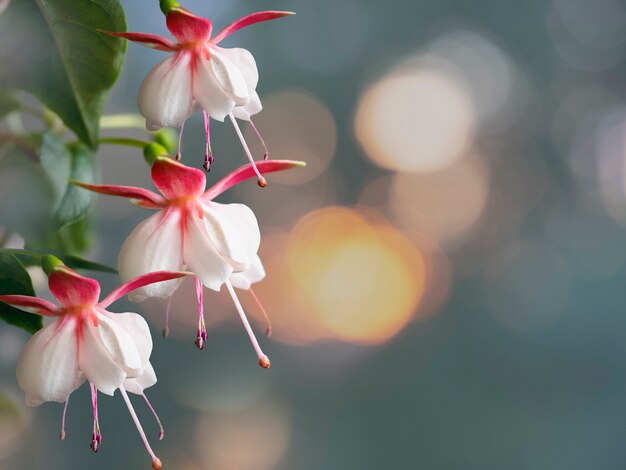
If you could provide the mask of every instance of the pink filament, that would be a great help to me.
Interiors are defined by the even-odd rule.
[[[147,404],[154,416],[157,422],[160,429],[159,436],[158,434],[158,439],[161,440],[164,438],[164,434],[165,434],[164,428],[160,419],[154,408],[150,402],[148,398],[145,394],[145,393],[142,395]]]
[[[229,116],[241,143],[244,150],[259,180],[264,179],[257,167],[247,144],[245,140],[234,115],[230,112]]]
[[[267,161],[269,157],[269,153],[268,148],[262,136],[257,128],[253,122],[252,119],[249,119],[249,123],[255,133],[259,139],[261,143],[264,148],[264,155],[263,159]]]
[[[69,396],[65,403],[62,418],[62,427],[61,432],[59,436],[60,440],[64,440],[66,434],[65,430],[66,416],[68,408],[69,402]]]
[[[272,333],[272,325],[268,315],[263,305],[257,296],[254,290],[250,287],[249,291],[263,315],[266,321],[267,326],[266,327],[266,336],[270,337]]]

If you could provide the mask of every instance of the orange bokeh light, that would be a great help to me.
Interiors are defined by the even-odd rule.
[[[379,225],[369,221],[357,211],[338,207],[331,207],[312,212],[301,219],[292,232],[287,250],[287,261],[297,295],[324,328],[329,337],[355,343],[372,344],[384,342],[399,332],[411,319],[424,294],[425,280],[425,265],[423,256],[402,234],[388,225]]]

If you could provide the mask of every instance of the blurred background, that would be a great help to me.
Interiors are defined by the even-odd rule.
[[[268,275],[255,289],[273,321],[274,336],[265,339],[263,318],[248,292],[239,292],[273,368],[261,370],[227,292],[204,291],[209,337],[205,351],[195,349],[196,306],[192,285],[179,289],[173,301],[171,335],[166,341],[160,337],[165,307],[162,302],[117,303],[112,311],[138,310],[150,320],[155,338],[153,360],[160,382],[148,392],[166,427],[166,440],[157,442],[157,429],[145,404],[135,399],[140,418],[166,468],[181,470],[296,469],[473,469],[576,470],[621,468],[626,457],[626,267],[626,6],[617,0],[530,0],[523,2],[488,0],[330,0],[304,1],[187,0],[184,6],[212,20],[216,30],[245,14],[262,9],[293,9],[297,16],[247,28],[231,36],[224,45],[249,48],[258,62],[263,112],[254,119],[274,158],[307,160],[307,168],[268,176],[269,186],[261,191],[252,180],[225,193],[219,202],[244,202],[254,209],[262,229],[261,253]],[[121,399],[101,396],[100,411],[104,442],[97,456],[90,451],[91,425],[87,386],[72,394],[65,442],[59,441],[62,404],[26,409],[14,375],[17,357],[28,335],[2,323],[0,327],[0,470],[147,468],[150,464]],[[126,235],[150,213],[119,199],[100,197],[96,203],[92,259],[113,265]],[[123,72],[109,99],[108,113],[134,113],[140,81],[164,54],[130,43]],[[140,151],[118,147],[102,147],[99,153],[102,182],[153,187]],[[215,123],[212,128],[215,161],[209,184],[246,161],[231,125]],[[125,0],[129,30],[168,34],[156,0]],[[196,114],[185,127],[182,162],[200,167],[204,157],[202,115]],[[250,128],[244,135],[259,159],[264,151]],[[98,275],[105,291],[119,283],[115,275]],[[123,134],[140,138],[145,134],[138,130]]]

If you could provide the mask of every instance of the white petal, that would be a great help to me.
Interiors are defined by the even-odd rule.
[[[115,361],[111,356],[105,347],[99,333],[98,329],[93,325],[91,321],[86,321],[83,326],[82,333],[83,336],[80,343],[79,362],[79,366],[86,379],[94,384],[99,391],[112,396],[117,388],[122,384],[127,377],[126,372]]]
[[[135,277],[152,272],[164,270],[182,270],[182,239],[179,210],[164,210],[150,217],[138,225],[128,237],[121,249],[118,262],[119,272],[122,281],[126,282]],[[130,301],[141,301],[148,297],[156,297],[165,298],[170,296],[180,284],[181,280],[176,279],[145,286],[134,291],[129,296]]]
[[[213,69],[209,61],[202,57],[198,57],[196,61],[196,71],[193,84],[193,96],[200,106],[209,114],[211,118],[221,121],[232,111],[236,104],[234,99],[225,91],[213,72]]]
[[[252,95],[250,102],[245,105],[241,106],[236,106],[233,110],[233,115],[238,119],[248,121],[250,120],[252,116],[258,113],[263,109],[262,104],[258,95],[255,91]]]
[[[266,275],[263,265],[257,254],[255,256],[249,268],[243,272],[237,273],[233,273],[230,278],[230,281],[235,288],[247,290],[251,287],[251,285],[264,279]]]
[[[243,105],[249,102],[251,97],[247,82],[242,71],[227,55],[223,54],[216,48],[212,48],[210,63],[214,74],[224,91],[232,97],[236,105]],[[256,71],[256,64],[254,68]],[[258,75],[256,80],[258,81]]]
[[[148,362],[145,368],[143,373],[139,376],[135,378],[125,380],[123,384],[124,388],[129,392],[139,395],[143,394],[144,390],[152,386],[157,383],[157,378],[154,370],[152,365]]]
[[[141,368],[143,369],[149,364],[149,360],[153,349],[153,343],[148,324],[142,316],[132,312],[120,313],[112,313],[103,310],[108,319],[118,324],[124,331],[130,335],[138,352],[141,362]]]
[[[260,241],[260,232],[257,220],[252,210],[246,205],[237,203],[231,204],[222,204],[214,202],[209,202],[204,206],[210,208],[213,214],[217,213],[221,215],[220,220],[225,220],[236,229],[246,248],[247,252],[246,264],[249,265],[259,249]]]
[[[220,54],[230,60],[238,69],[242,75],[247,87],[249,96],[252,97],[252,95],[255,91],[258,83],[259,76],[258,71],[254,57],[248,50],[241,48],[226,48],[214,47],[213,50],[217,50]]]
[[[145,361],[142,360],[133,334],[140,334],[138,341],[145,344],[146,340],[145,336],[146,332],[141,330],[135,331],[128,331],[119,323],[113,320],[107,315],[98,314],[98,331],[104,345],[112,359],[123,369],[129,377],[138,377],[143,371]]]
[[[195,273],[203,284],[207,287],[214,290],[219,291],[221,286],[229,277],[233,270],[231,263],[218,252],[207,231],[206,224],[204,220],[194,215],[190,215],[187,220],[187,230],[185,234],[184,249],[184,260],[189,269]]]
[[[26,401],[29,406],[36,406],[46,401],[65,402],[69,396],[82,382],[80,373],[78,369],[78,340],[75,328],[75,322],[70,320],[62,323],[58,319],[37,332],[28,342],[21,353],[18,363],[16,373],[19,386],[26,394]]]
[[[187,53],[179,53],[171,56],[157,64],[144,79],[139,92],[138,104],[140,113],[146,118],[148,129],[155,130],[162,126],[180,127],[193,111],[192,76],[192,70],[191,55]]]
[[[248,268],[252,260],[251,255],[257,252],[260,236],[256,219],[249,208],[241,204],[233,204],[225,205],[212,202],[202,204],[206,232],[218,252],[230,261],[235,271],[242,271]],[[256,241],[256,246],[253,251],[251,249]],[[254,223],[250,224],[250,216]]]

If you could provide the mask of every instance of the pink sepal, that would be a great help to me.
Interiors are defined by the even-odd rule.
[[[196,197],[201,195],[205,189],[206,185],[206,178],[205,173],[201,170],[187,166],[170,158],[164,157],[159,157],[153,164],[151,172],[152,180],[161,192],[168,200],[172,200],[183,197]]]
[[[106,308],[114,302],[135,289],[154,283],[180,278],[192,274],[187,272],[167,271],[158,271],[139,276],[123,284],[114,290],[104,299],[98,303],[98,307],[102,308]]]
[[[136,32],[116,32],[101,30],[100,31],[111,36],[123,38],[143,45],[155,49],[162,51],[171,52],[178,50],[180,47],[175,43],[169,39],[155,34]]]
[[[2,302],[28,311],[34,313],[45,316],[54,316],[58,315],[58,307],[53,303],[47,300],[38,298],[36,297],[20,295],[0,295],[0,302]]]
[[[231,187],[247,179],[253,178],[257,178],[256,172],[251,164],[247,164],[231,173],[219,181],[211,187],[203,194],[202,198],[210,201]],[[306,162],[286,160],[266,160],[268,161],[256,162],[256,166],[261,173],[268,173],[286,170],[296,167],[304,167]]]
[[[84,277],[64,265],[51,271],[48,277],[48,285],[51,292],[63,307],[82,306],[90,306],[97,303],[100,295],[100,285],[96,280]]]
[[[256,23],[275,19],[295,14],[293,12],[281,11],[263,11],[250,14],[237,20],[224,28],[211,40],[211,43],[215,44],[219,43],[228,36],[240,29]]]
[[[180,44],[197,43],[205,42],[209,40],[212,32],[212,24],[210,20],[195,15],[189,11],[181,7],[173,7],[166,16],[166,21],[167,27]]]
[[[99,193],[104,194],[129,198],[141,202],[146,203],[145,207],[156,208],[164,207],[166,203],[165,199],[159,195],[153,192],[143,188],[127,186],[105,185],[98,185],[74,181],[70,181],[74,184],[88,190]]]

